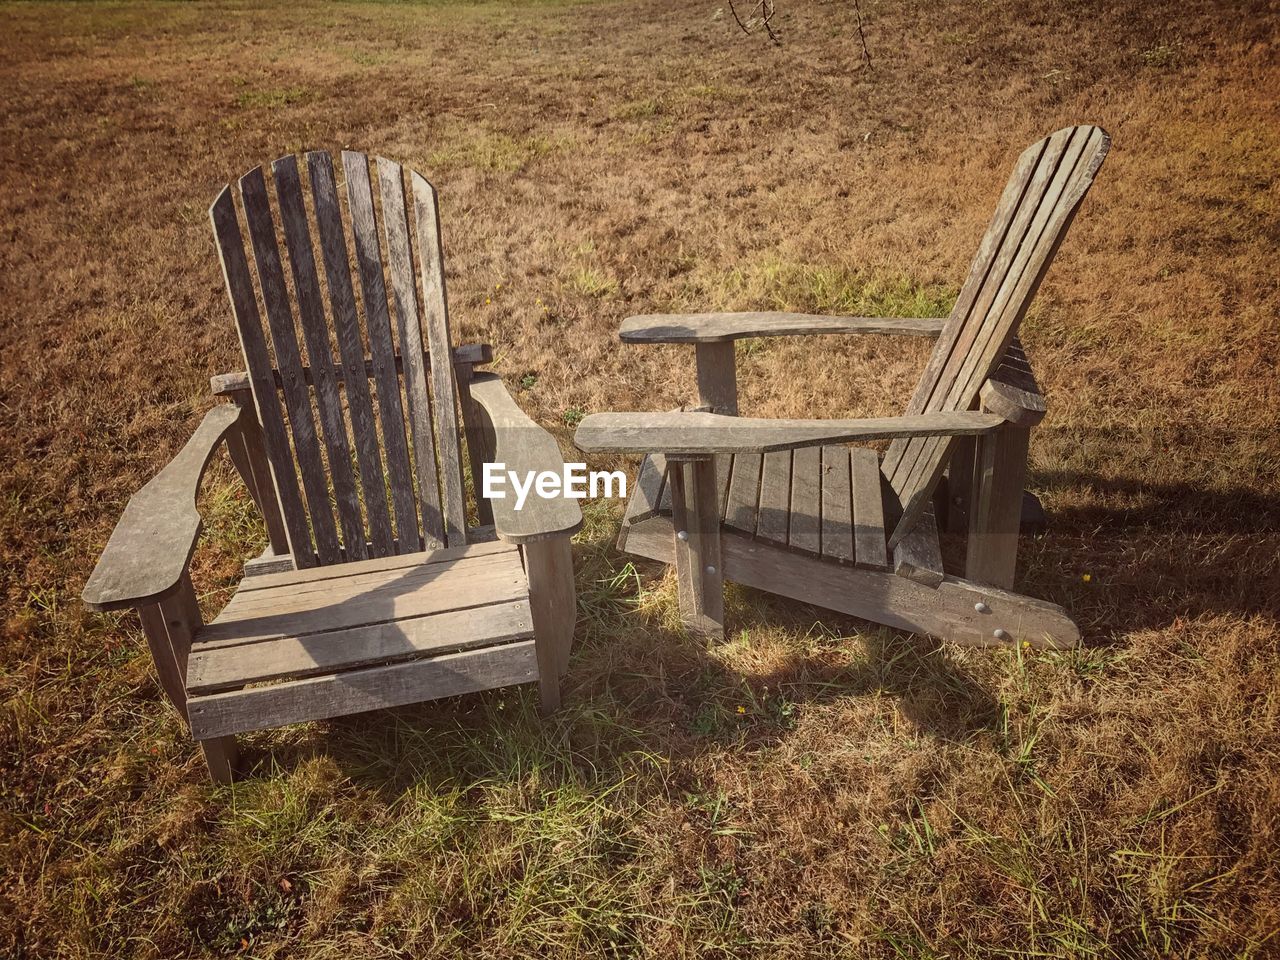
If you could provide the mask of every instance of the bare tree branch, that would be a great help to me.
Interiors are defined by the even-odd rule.
[[[776,11],[774,0],[759,0],[754,6],[748,19],[744,22],[737,10],[734,0],[727,0],[730,10],[737,24],[744,34],[751,35],[762,25],[772,43],[780,44],[780,38],[772,27],[771,23]]]

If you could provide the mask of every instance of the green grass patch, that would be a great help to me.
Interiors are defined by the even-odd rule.
[[[958,290],[949,284],[923,282],[904,274],[890,274],[857,270],[845,266],[775,260],[736,269],[703,287],[692,299],[704,302],[709,298],[723,309],[766,309],[823,314],[895,317],[945,317],[954,305]]]
[[[535,160],[565,149],[570,141],[542,136],[514,137],[499,133],[488,133],[469,139],[446,137],[441,139],[451,144],[431,152],[427,158],[433,168],[473,168],[505,173],[518,172]]]

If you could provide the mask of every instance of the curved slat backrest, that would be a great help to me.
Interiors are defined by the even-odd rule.
[[[1064,128],[1022,152],[955,305],[905,413],[910,414],[973,409],[982,385],[1000,363],[1068,227],[1107,153],[1111,139],[1096,125]],[[926,509],[950,453],[952,438],[914,438],[892,442],[881,468],[902,509],[888,544],[892,548],[908,533]]]
[[[299,568],[466,543],[458,418],[435,189],[417,173],[409,172],[414,222],[410,227],[404,172],[398,164],[378,157],[376,201],[367,155],[342,152],[347,216],[340,198],[333,160],[326,152],[305,155],[311,212],[298,159],[290,154],[271,164],[274,210],[264,168],[255,168],[239,179],[238,190],[250,242],[246,246],[232,187],[224,187],[209,211],[291,552]],[[353,250],[361,297],[355,295],[349,250]],[[265,312],[270,344],[263,329],[260,305]],[[422,328],[426,327],[428,352],[424,354]],[[322,274],[313,249],[318,242]],[[251,249],[256,270],[248,268]]]

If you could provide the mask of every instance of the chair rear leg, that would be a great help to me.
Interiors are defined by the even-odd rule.
[[[1028,428],[1007,422],[992,433],[980,438],[977,444],[974,494],[970,504],[966,568],[966,579],[1011,590],[1014,584],[1030,432]]]

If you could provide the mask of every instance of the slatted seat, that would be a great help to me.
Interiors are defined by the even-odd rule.
[[[635,316],[624,321],[620,333],[625,342],[695,344],[698,396],[695,409],[663,413],[602,413],[584,418],[574,437],[579,448],[592,453],[646,452],[619,543],[628,552],[676,564],[682,617],[688,629],[712,637],[724,636],[722,586],[726,579],[895,626],[973,643],[1030,643],[1042,646],[1066,646],[1079,640],[1079,630],[1060,607],[1011,593],[1030,429],[1044,416],[1044,403],[1016,337],[1019,325],[1109,148],[1109,137],[1094,125],[1059,130],[1020,154],[949,318],[868,318],[756,312]],[[937,337],[914,394],[900,417],[844,420],[771,420],[739,416],[734,341],[744,338],[840,333]],[[934,502],[946,502],[949,527],[967,526],[966,580],[943,570]],[[868,448],[844,444],[891,439],[883,460]]]
[[[519,683],[537,678],[527,581],[516,545],[494,542],[455,550],[447,549],[248,578],[216,619],[196,632],[188,664],[188,712],[194,736],[203,739],[387,706],[420,701],[427,687],[437,696],[461,694],[501,683]]]
[[[888,569],[887,541],[882,498],[882,477],[874,450],[831,445],[787,451],[727,455],[716,458],[719,518],[725,529],[813,556],[870,569]],[[665,457],[658,454],[644,457],[637,479],[637,495],[630,504],[625,520],[630,525],[656,515],[672,516],[669,468]]]
[[[131,499],[83,593],[91,609],[138,608],[164,691],[189,723],[216,780],[231,779],[238,733],[537,680],[544,711],[556,708],[574,630],[575,606],[569,538],[582,522],[573,500],[534,499],[517,512],[514,498],[474,501],[479,525],[469,526],[463,474],[463,441],[475,491],[482,490],[482,463],[500,460],[519,475],[564,469],[557,441],[520,411],[496,375],[475,370],[492,356],[487,344],[454,347],[450,335],[436,190],[424,177],[391,161],[345,150],[341,156],[342,188],[331,155],[318,151],[251,170],[219,193],[209,211],[246,370],[213,377],[213,393],[232,402],[214,407],[171,464]],[[206,465],[223,442],[264,520],[270,548],[245,564],[246,576],[224,611],[203,626],[187,567],[201,526],[194,499]]]

